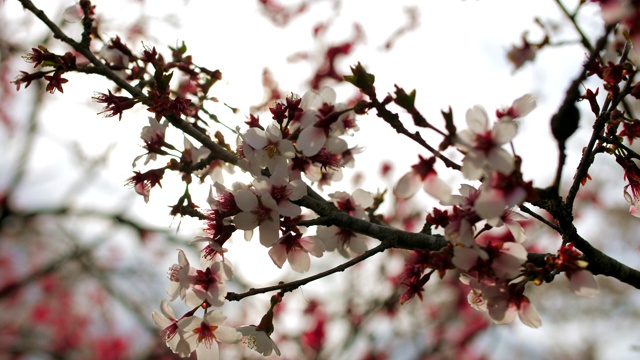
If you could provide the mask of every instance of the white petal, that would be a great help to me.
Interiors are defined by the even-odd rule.
[[[502,253],[493,260],[492,267],[498,277],[505,279],[511,279],[517,277],[520,273],[521,264],[526,260],[527,253],[524,247],[520,244],[511,242],[512,243],[504,243],[503,246]]]
[[[303,248],[312,255],[316,257],[322,257],[325,250],[325,246],[320,240],[315,237],[303,237],[299,241]]]
[[[490,152],[487,160],[489,161],[491,168],[496,170],[505,175],[510,175],[513,171],[515,166],[514,162],[514,158],[505,150],[501,148],[493,148]]]
[[[234,217],[233,221],[236,227],[241,230],[252,230],[256,228],[259,224],[256,218],[253,214],[247,212],[243,212],[238,214]]]
[[[374,200],[372,195],[368,192],[359,188],[352,193],[351,197],[354,201],[355,204],[363,208],[367,208],[371,206],[372,205]]]
[[[516,110],[518,117],[523,117],[530,113],[537,106],[536,101],[534,97],[530,94],[526,94],[521,97],[513,101],[512,107]]]
[[[504,197],[504,193],[500,190],[494,189],[484,189],[477,198],[474,204],[474,209],[478,215],[483,219],[491,219],[500,217],[505,212],[506,204]]]
[[[313,126],[309,126],[300,133],[297,141],[297,145],[298,149],[302,151],[305,156],[313,156],[317,154],[324,145],[326,140],[326,136],[323,129]]]
[[[231,327],[227,326],[219,326],[214,332],[216,339],[223,343],[231,344],[239,342],[242,338],[242,334],[235,329]]]
[[[513,122],[499,122],[494,125],[492,132],[492,137],[495,144],[502,145],[507,143],[512,140],[515,136],[517,132],[517,125]]]
[[[281,140],[278,144],[278,151],[282,157],[289,159],[293,158],[295,155],[295,149],[292,142],[289,140]]]
[[[397,198],[402,199],[407,199],[413,197],[417,192],[419,190],[422,183],[419,175],[412,171],[410,171],[401,177],[398,182],[394,188],[394,194]]]
[[[217,341],[213,341],[209,343],[203,342],[199,344],[196,349],[196,358],[198,359],[215,360],[219,360],[219,347]],[[210,343],[210,347],[206,346]]]
[[[152,311],[152,318],[154,322],[160,329],[164,329],[174,323],[173,322],[173,321],[169,319],[162,314],[156,311]]]
[[[573,292],[577,295],[587,297],[592,297],[596,296],[599,292],[597,283],[595,278],[592,273],[586,270],[581,270],[571,274],[570,278],[570,287]]]
[[[294,180],[290,182],[291,195],[290,193],[289,199],[293,201],[298,200],[307,194],[307,187],[305,183],[301,180]]]
[[[521,243],[525,241],[526,237],[526,234],[523,228],[520,224],[520,223],[513,221],[509,221],[504,223],[504,224],[509,230],[513,236],[517,243]]]
[[[356,237],[352,237],[349,242],[349,248],[353,253],[357,254],[361,254],[367,251],[367,246],[363,239],[361,237],[357,236]]]
[[[344,139],[334,136],[330,136],[326,141],[326,145],[325,147],[332,153],[336,154],[340,154],[347,150],[348,148],[348,144]]]
[[[277,142],[281,140],[282,138],[282,133],[278,124],[274,121],[266,128],[265,135],[268,140],[273,142]]]
[[[297,272],[302,273],[308,271],[310,268],[310,258],[308,253],[299,249],[294,249],[287,254],[287,258],[292,269]]]
[[[450,202],[452,191],[450,187],[442,180],[438,176],[434,174],[435,175],[430,175],[425,179],[423,187],[424,191],[435,198],[444,203]]]
[[[164,298],[161,302],[161,310],[164,316],[169,319],[174,320],[176,319],[176,317],[173,310],[170,306],[168,301]]]
[[[477,156],[473,153],[469,153],[468,155],[464,157],[462,167],[463,176],[469,180],[477,180],[481,178],[483,174],[484,159]]]
[[[320,90],[319,94],[321,99],[322,99],[322,103],[333,104],[335,104],[337,96],[335,91],[332,87],[325,86]]]
[[[533,328],[537,328],[541,326],[542,322],[540,317],[534,305],[528,301],[524,301],[520,304],[520,308],[518,312],[519,317],[523,324]]]
[[[246,131],[243,137],[247,144],[248,144],[255,149],[261,149],[265,147],[268,143],[268,142],[265,136],[265,132],[258,128],[251,128]]]
[[[226,319],[226,317],[221,311],[217,310],[212,310],[214,311],[209,312],[204,315],[203,319],[207,324],[212,325],[218,325],[223,323]]]
[[[477,105],[472,108],[467,110],[466,115],[466,121],[468,126],[470,130],[477,134],[482,133],[488,130],[488,122],[489,124],[488,116],[484,108],[479,105]]]
[[[266,247],[270,247],[274,245],[278,241],[279,229],[279,222],[269,221],[268,220],[262,222],[259,226],[260,240],[261,244]]]
[[[286,248],[284,245],[278,244],[274,246],[268,251],[268,253],[274,263],[278,268],[282,268],[283,265],[287,258]]]
[[[258,200],[256,195],[250,190],[242,189],[235,193],[234,198],[237,206],[243,211],[250,211],[255,209],[258,205]]]

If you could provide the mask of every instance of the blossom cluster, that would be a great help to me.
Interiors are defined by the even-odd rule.
[[[404,303],[417,295],[421,298],[421,290],[436,269],[442,277],[447,270],[455,268],[460,272],[460,280],[471,288],[468,298],[471,305],[479,310],[487,312],[495,323],[512,323],[517,313],[523,323],[532,327],[540,326],[541,320],[534,306],[524,293],[526,285],[533,277],[524,270],[528,253],[524,245],[525,231],[519,222],[527,218],[514,210],[515,206],[522,204],[533,192],[530,182],[523,181],[516,158],[502,147],[516,136],[518,125],[516,121],[535,109],[535,101],[529,94],[515,100],[509,108],[496,111],[496,121],[491,125],[487,112],[480,105],[469,109],[466,114],[468,128],[456,134],[454,145],[465,155],[460,169],[467,180],[481,180],[482,184],[478,187],[462,183],[458,195],[453,195],[451,189],[438,175],[434,168],[436,157],[426,159],[420,156],[417,164],[399,180],[394,190],[397,197],[404,198],[413,196],[422,184],[424,191],[439,200],[442,205],[452,206],[451,210],[434,209],[427,217],[427,222],[433,226],[443,228],[445,237],[452,245],[449,251],[422,253],[408,261],[401,282],[407,288],[401,299]],[[565,272],[571,280],[572,287],[578,295],[593,296],[597,291],[595,280],[589,272],[584,270],[587,265],[579,260],[579,254],[562,248],[560,258],[567,258],[568,265],[549,266],[546,270],[546,275],[553,271]],[[487,241],[480,235],[488,229],[503,226],[508,229],[512,236],[504,238],[493,238]],[[540,278],[540,269],[534,278]]]
[[[153,318],[162,329],[168,346],[180,356],[186,356],[195,351],[199,357],[216,358],[218,343],[235,343],[244,338],[243,343],[264,355],[280,352],[269,336],[273,330],[273,306],[258,325],[233,328],[221,325],[225,318],[220,309],[227,294],[226,282],[233,277],[232,266],[226,255],[225,244],[236,231],[244,231],[244,240],[251,240],[256,229],[259,234],[259,242],[269,249],[268,254],[279,269],[287,262],[295,272],[304,272],[310,269],[310,255],[321,258],[325,251],[336,251],[346,257],[365,252],[367,248],[362,236],[351,231],[332,226],[319,228],[315,236],[306,236],[297,223],[303,219],[302,209],[296,202],[308,193],[303,177],[323,185],[341,177],[341,168],[352,161],[356,150],[349,147],[343,137],[358,129],[352,109],[342,104],[334,104],[336,96],[332,89],[324,88],[320,92],[310,91],[300,98],[293,95],[270,108],[273,120],[264,128],[257,117],[251,117],[246,130],[238,131],[237,152],[241,168],[254,176],[250,184],[236,182],[229,188],[217,181],[212,186],[208,200],[210,208],[200,212],[204,220],[204,235],[196,238],[193,243],[204,244],[201,253],[203,269],[192,267],[181,249],[178,254],[178,263],[170,267],[169,276],[171,283],[167,291],[171,302],[179,298],[192,310],[177,319],[166,301],[162,302],[162,313],[154,312]],[[337,192],[330,195],[337,208],[358,219],[369,220],[365,209],[373,204],[373,197],[367,192],[359,189],[352,193]],[[141,135],[148,153],[145,164],[176,148],[164,142],[165,126],[152,117]],[[150,188],[160,183],[164,169],[175,170],[169,162],[168,167],[135,174],[129,181],[148,201]],[[208,155],[186,141],[182,159],[195,164]],[[206,311],[203,318],[196,317],[195,313],[200,307]]]

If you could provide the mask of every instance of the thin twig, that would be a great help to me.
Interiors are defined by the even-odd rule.
[[[361,262],[378,253],[382,252],[389,247],[384,243],[382,243],[374,248],[369,250],[353,259],[331,269],[309,277],[287,283],[267,287],[251,289],[245,292],[241,293],[228,292],[226,298],[228,301],[238,301],[244,298],[255,295],[275,291],[279,291],[290,292],[308,283],[328,276],[338,272],[341,272]]]
[[[602,131],[607,119],[601,114],[596,120],[594,124],[594,129],[590,140],[583,153],[581,160],[574,176],[573,183],[570,188],[566,198],[566,202],[569,208],[572,208],[576,196],[581,184],[582,179],[587,175],[590,166],[593,160],[592,157],[592,153],[598,136]],[[582,72],[579,77],[575,79],[567,93],[574,87],[576,92],[580,84],[586,77],[586,69],[595,59],[598,53],[606,46],[607,38],[614,26],[607,26],[603,35],[598,40],[594,49],[590,54],[588,62],[585,65]],[[564,99],[568,101],[568,96]]]
[[[521,204],[523,205],[519,205],[519,207],[524,213],[528,214],[549,227],[558,232],[560,232],[560,229],[554,224],[553,224],[546,219],[540,215],[536,213],[526,206],[527,205]]]
[[[418,131],[412,133],[404,127],[399,119],[398,114],[392,112],[374,96],[371,98],[371,102],[377,112],[377,115],[384,120],[399,133],[408,137],[429,151],[437,158],[443,161],[446,166],[455,170],[461,170],[461,166],[448,158],[439,151],[427,143],[422,137]]]

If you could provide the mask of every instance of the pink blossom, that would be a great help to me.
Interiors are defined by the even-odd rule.
[[[566,274],[569,280],[570,284],[570,288],[576,295],[586,297],[592,297],[596,296],[599,292],[598,285],[596,279],[592,273],[586,270],[579,270],[571,273],[567,272]]]
[[[367,246],[362,235],[356,233],[348,229],[341,228],[334,226],[324,227],[326,226],[319,226],[318,228],[316,237],[321,240],[322,240],[327,251],[331,252],[332,251],[337,250],[339,254],[346,258],[349,258],[356,254],[362,254],[367,250]]]
[[[255,163],[260,168],[268,168],[271,172],[275,171],[278,166],[286,166],[287,160],[295,157],[295,149],[291,141],[283,138],[282,132],[280,126],[277,122],[273,122],[264,130],[254,127],[247,130],[243,137],[245,145],[243,151],[248,160]]]
[[[169,302],[167,300],[163,299],[161,303],[161,313],[153,310],[152,317],[157,326],[161,328],[167,345],[172,351],[182,357],[186,357],[193,351],[190,347],[189,343],[178,333],[178,320],[175,315],[173,309],[169,306]]]
[[[148,164],[151,160],[156,160],[158,154],[167,155],[168,153],[161,148],[164,146],[172,146],[165,142],[165,134],[168,124],[167,122],[160,124],[154,117],[150,117],[148,126],[143,127],[141,134],[141,138],[145,143],[145,147],[148,151],[144,164],[144,165]],[[144,154],[135,158],[132,165],[135,167],[137,162]]]
[[[261,244],[267,247],[274,245],[278,241],[279,223],[279,212],[278,205],[274,199],[270,194],[263,194],[259,198],[253,191],[246,189],[240,189],[235,195],[236,204],[243,211],[236,215],[233,220],[235,225],[238,229],[249,231],[259,227]]]
[[[280,357],[281,353],[277,345],[270,337],[265,331],[259,330],[255,325],[251,325],[247,326],[242,326],[235,329],[240,332],[244,338],[243,343],[249,348],[256,351],[264,356],[270,356],[273,352]]]
[[[242,339],[242,334],[233,328],[227,326],[221,325],[226,318],[219,310],[213,310],[205,314],[203,318],[192,316],[181,319],[178,323],[179,330],[184,339],[189,345],[191,352],[195,350],[198,359],[217,360],[219,356],[218,342],[230,344],[237,343]]]
[[[470,303],[480,310],[486,310],[493,321],[499,324],[505,324],[513,322],[517,314],[523,324],[533,328],[538,328],[541,324],[541,319],[535,307],[530,301],[528,297],[523,294],[524,290],[524,286],[520,284],[516,284],[506,285],[502,284],[486,285],[471,279],[469,285],[473,288],[469,296]]]
[[[640,218],[640,199],[632,197],[626,190],[624,193],[625,200],[630,204],[629,213],[633,216],[639,218]]]
[[[536,106],[536,101],[534,97],[530,94],[526,94],[513,101],[512,105],[508,108],[496,111],[497,118],[501,121],[512,121],[519,118],[523,117],[530,113]]]
[[[178,263],[170,266],[168,275],[170,280],[172,281],[167,290],[167,293],[172,301],[176,299],[179,295],[181,299],[185,299],[188,290],[193,286],[196,269],[191,266],[183,250],[178,250]]]
[[[452,261],[454,265],[464,271],[471,272],[480,279],[495,277],[502,279],[513,279],[519,275],[521,266],[527,259],[527,251],[521,244],[511,242],[496,244],[490,243],[483,249],[476,246],[468,248],[462,247],[455,247]]]
[[[340,191],[329,194],[329,196],[338,209],[347,213],[351,216],[360,219],[369,221],[369,217],[365,209],[372,205],[374,200],[371,194],[361,189],[356,189],[350,196],[347,192]]]
[[[232,277],[233,273],[231,266],[227,260],[222,261],[215,261],[203,270],[197,270],[193,275],[191,291],[186,293],[185,302],[188,306],[195,307],[201,305],[205,300],[210,305],[218,307],[223,305],[227,294],[226,281]]]
[[[291,202],[298,200],[304,196],[307,192],[306,184],[300,180],[294,180],[290,182],[286,179],[286,168],[280,168],[269,178],[262,176],[256,177],[252,183],[258,195],[268,194],[277,204],[279,214],[290,217],[295,217],[301,214],[301,208]]]
[[[498,324],[505,324],[513,322],[516,314],[523,324],[532,328],[540,327],[542,323],[539,315],[534,305],[530,302],[529,298],[517,290],[513,292],[514,286],[505,287],[501,286],[496,286],[485,289],[485,295],[487,298],[487,310],[492,320]]]
[[[300,121],[302,129],[298,137],[296,144],[297,148],[307,157],[315,155],[324,147],[332,149],[336,152],[341,152],[346,150],[346,146],[342,145],[343,140],[336,138],[344,134],[350,129],[357,130],[355,123],[355,114],[344,104],[334,104],[336,96],[333,89],[324,87],[320,93],[308,92],[302,97],[301,107],[305,110]],[[340,151],[335,147],[345,148]]]
[[[438,177],[436,172],[433,168],[436,158],[434,157],[426,159],[419,155],[419,162],[412,166],[412,170],[402,176],[394,188],[394,195],[401,199],[407,199],[413,197],[422,185],[423,190],[433,197],[445,202],[449,201],[452,192],[450,187]]]
[[[530,186],[530,183],[524,183],[511,176],[504,175],[498,172],[492,172],[486,179],[481,188],[481,192],[473,205],[476,212],[481,218],[496,221],[495,219],[501,217],[507,209],[521,204],[527,198],[528,192],[526,186]]]
[[[578,296],[593,297],[598,293],[598,286],[595,277],[587,269],[588,263],[583,258],[582,252],[575,248],[573,243],[568,243],[561,246],[554,260],[556,270],[560,271],[564,271],[570,282],[570,287]]]
[[[507,210],[501,217],[488,220],[487,223],[494,227],[500,227],[504,225],[511,233],[513,237],[517,243],[521,243],[525,241],[526,235],[524,229],[518,221],[528,220],[525,216],[519,213],[512,210]]]
[[[445,235],[447,239],[455,244],[459,243],[469,247],[475,244],[474,235],[474,225],[482,219],[475,213],[474,204],[480,193],[481,192],[469,184],[462,184],[459,189],[460,195],[452,195],[446,205],[454,205],[452,213],[449,217],[449,222],[445,229]]]
[[[486,111],[480,106],[475,106],[467,111],[466,116],[467,124],[469,128],[458,133],[455,143],[466,155],[463,161],[462,172],[466,179],[473,180],[479,179],[490,170],[496,170],[503,174],[508,175],[514,170],[514,158],[507,152],[501,146],[511,141],[516,134],[517,128],[516,123],[504,121],[498,122],[491,129],[489,126],[489,120]]]
[[[291,267],[294,271],[302,273],[308,271],[310,267],[310,255],[317,257],[322,257],[325,248],[322,242],[316,238],[312,237],[302,237],[302,234],[287,233],[278,240],[278,241],[268,252],[275,265],[281,268],[287,259]]]

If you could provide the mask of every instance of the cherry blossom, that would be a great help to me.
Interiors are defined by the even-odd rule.
[[[283,138],[282,132],[278,123],[274,121],[264,130],[255,127],[249,128],[243,136],[245,145],[243,149],[244,155],[253,163],[260,168],[267,168],[273,173],[277,167],[286,166],[288,159],[295,157],[295,149],[291,141]]]
[[[531,94],[526,94],[513,101],[512,105],[508,108],[496,111],[497,118],[501,121],[512,121],[525,116],[531,112],[535,108],[537,104],[535,99]]]
[[[501,285],[484,287],[483,294],[486,300],[487,310],[492,320],[498,324],[511,323],[517,314],[522,323],[535,329],[541,325],[541,320],[536,308],[530,301],[528,297],[523,294],[524,290],[524,286],[520,286],[516,284],[507,286]]]
[[[344,134],[351,129],[358,130],[354,120],[356,114],[343,104],[334,104],[336,96],[333,89],[325,87],[319,93],[311,92],[307,92],[302,98],[301,106],[305,111],[302,116],[300,123],[302,130],[299,135],[296,144],[297,148],[306,156],[312,156],[317,154],[324,146],[336,153],[346,150],[346,142],[336,137]]]
[[[195,351],[198,359],[216,360],[219,359],[219,354],[218,343],[234,344],[239,342],[242,338],[242,334],[232,327],[221,325],[227,317],[217,310],[213,310],[205,314],[203,318],[192,316],[181,319],[178,323],[179,331],[183,338],[189,345],[191,352]]]
[[[194,283],[194,277],[196,273],[196,269],[191,266],[183,250],[178,250],[178,263],[171,266],[168,273],[171,283],[168,288],[167,293],[172,301],[176,299],[179,295],[181,299],[185,299],[187,292],[192,286]]]
[[[459,243],[471,247],[474,243],[474,227],[477,222],[481,220],[475,211],[474,204],[480,193],[479,189],[467,184],[461,184],[459,191],[460,195],[451,195],[448,205],[454,205],[452,213],[449,216],[449,221],[445,228],[445,237],[455,244]]]
[[[495,276],[501,279],[513,279],[519,275],[521,266],[527,259],[527,251],[522,245],[514,242],[497,243],[489,243],[484,249],[476,246],[470,248],[458,247],[454,247],[454,256],[452,260],[453,264],[462,270],[476,274],[479,278],[487,276]]]
[[[336,226],[331,226],[327,227],[323,226],[319,226],[317,230],[317,238],[323,241],[326,250],[330,252],[336,250],[337,250],[339,254],[346,258],[350,258],[355,254],[362,254],[367,250],[367,246],[365,242],[365,237],[348,229],[340,228]]]
[[[144,164],[147,165],[152,160],[156,160],[158,154],[167,155],[168,153],[161,148],[165,146],[170,148],[174,148],[165,141],[165,133],[168,126],[168,122],[159,123],[155,118],[151,117],[149,119],[149,125],[142,128],[141,137],[145,144],[144,148],[148,151]],[[135,167],[137,162],[144,154],[134,158],[132,166]]]
[[[574,247],[573,243],[568,243],[560,248],[557,255],[554,260],[555,267],[559,271],[564,271],[570,283],[570,289],[579,296],[592,297],[598,294],[598,286],[595,278],[591,272],[585,270],[588,265],[588,263],[582,259],[583,253]]]
[[[424,191],[430,195],[442,201],[447,202],[451,196],[451,188],[443,181],[438,177],[436,172],[433,167],[437,158],[433,157],[426,159],[424,158],[419,154],[419,162],[412,166],[412,170],[402,176],[394,188],[394,195],[401,199],[407,199],[413,197],[422,185]]]
[[[640,200],[637,200],[633,199],[625,190],[624,195],[625,199],[630,205],[629,212],[632,216],[640,218]]]
[[[494,227],[500,227],[504,225],[511,233],[516,242],[521,243],[525,241],[526,235],[524,229],[519,221],[528,220],[525,216],[515,211],[511,210],[507,210],[501,217],[488,220],[487,223]]]
[[[161,313],[154,311],[152,313],[152,317],[157,326],[161,328],[167,345],[172,351],[182,357],[188,356],[192,351],[189,344],[178,332],[178,320],[175,315],[173,309],[169,306],[169,302],[167,300],[163,299],[161,303]]]
[[[280,170],[275,173],[270,177],[260,176],[256,177],[252,183],[257,193],[260,195],[268,194],[277,204],[279,214],[284,216],[295,217],[301,214],[301,208],[290,201],[296,201],[303,197],[307,192],[306,184],[300,180],[294,180],[290,182],[285,178],[286,169],[280,168]]]
[[[347,213],[353,217],[364,220],[369,220],[369,217],[365,210],[373,204],[373,198],[371,194],[361,189],[356,189],[350,196],[347,192],[340,191],[329,194],[329,196],[338,209]]]
[[[505,175],[509,175],[514,170],[514,158],[505,150],[501,146],[511,141],[516,134],[517,130],[516,123],[504,121],[497,122],[491,129],[489,126],[489,119],[487,114],[483,107],[477,105],[467,111],[466,116],[466,121],[469,128],[458,133],[455,143],[462,150],[466,152],[462,167],[463,176],[470,180],[475,180],[479,179],[486,174],[487,170],[496,170]]]
[[[503,283],[487,284],[465,276],[461,276],[461,281],[469,285],[472,289],[468,295],[468,299],[471,306],[478,310],[487,312],[492,320],[498,324],[505,324],[513,322],[517,314],[523,324],[533,328],[541,327],[541,319],[535,307],[530,301],[528,297],[524,295],[524,285],[517,283],[507,285]]]
[[[279,215],[278,204],[270,194],[263,194],[259,198],[253,191],[246,189],[240,189],[235,195],[235,199],[237,206],[243,211],[238,214],[233,219],[235,226],[239,229],[249,231],[259,227],[261,244],[267,247],[274,245],[278,241],[279,223]]]
[[[256,351],[264,356],[270,356],[273,352],[280,357],[281,353],[277,345],[270,337],[265,331],[259,330],[255,325],[250,325],[248,326],[242,326],[235,329],[243,335],[243,343],[249,348]]]
[[[205,301],[210,305],[219,307],[223,305],[227,293],[226,282],[232,277],[233,273],[231,266],[226,258],[224,261],[215,261],[203,270],[196,270],[192,277],[192,284],[191,291],[187,292],[184,300],[187,305],[193,307],[199,306]]]
[[[501,217],[507,209],[521,204],[527,197],[531,185],[517,181],[515,176],[510,176],[504,175],[498,172],[492,172],[486,179],[481,188],[481,191],[474,203],[474,208],[476,212],[481,218],[491,220]]]
[[[272,248],[268,252],[275,265],[281,269],[285,261],[288,261],[292,269],[297,272],[305,272],[309,270],[310,266],[310,255],[317,257],[322,257],[325,248],[322,242],[318,239],[314,237],[303,237],[301,232],[293,228],[289,228]]]

